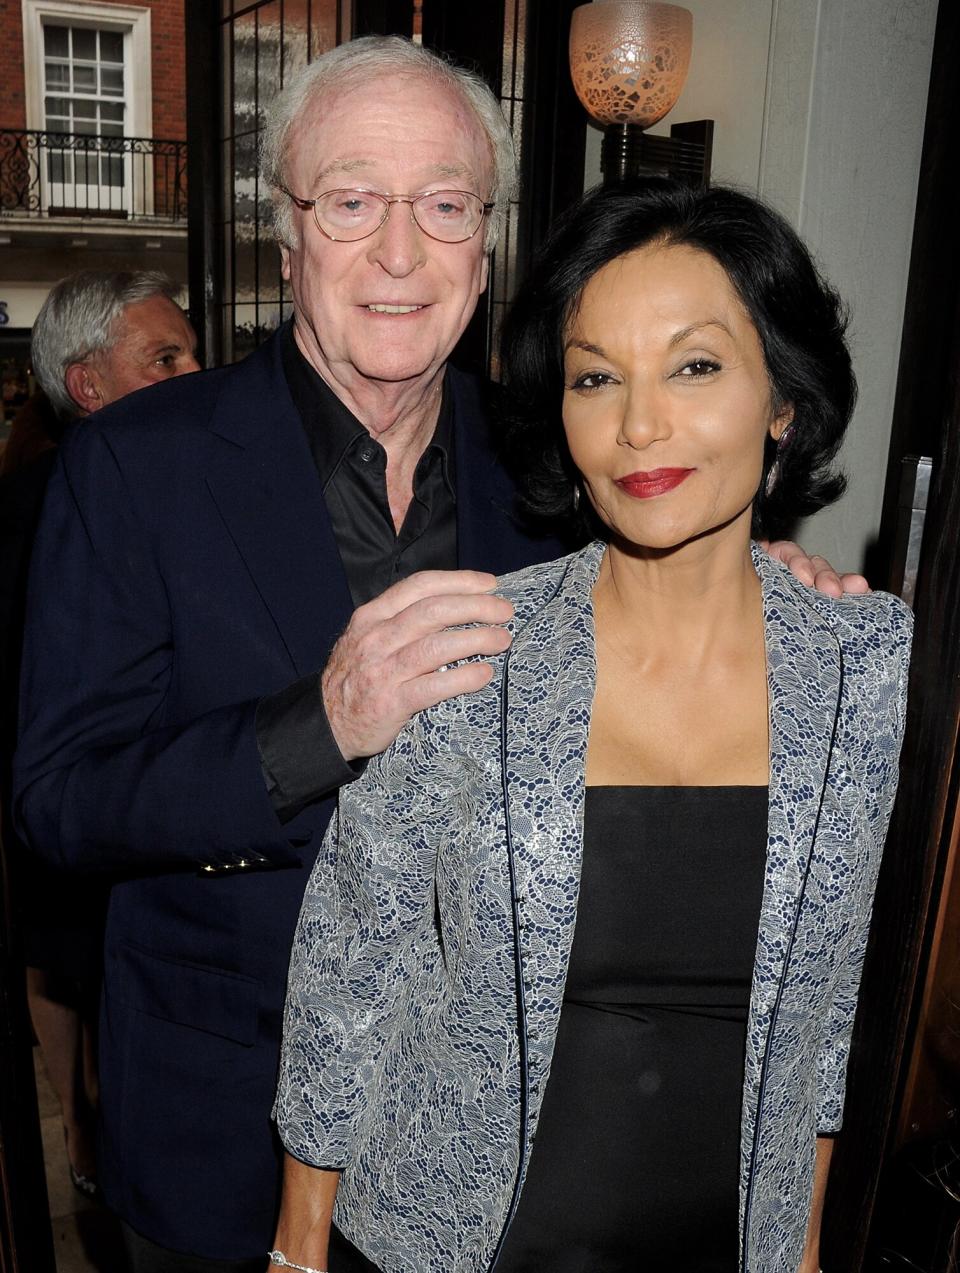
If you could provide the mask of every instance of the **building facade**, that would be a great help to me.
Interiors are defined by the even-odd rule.
[[[0,28],[0,363],[2,367],[4,419],[7,423],[29,391],[28,333],[46,295],[57,280],[79,268],[159,268],[186,285],[187,185],[184,0],[145,0],[140,5],[103,0],[2,0]]]

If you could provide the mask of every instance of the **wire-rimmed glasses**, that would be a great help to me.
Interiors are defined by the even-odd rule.
[[[281,190],[303,209],[311,208],[317,225],[322,234],[334,241],[358,241],[375,233],[389,217],[391,205],[398,203],[409,203],[412,218],[418,227],[431,238],[445,243],[457,243],[469,240],[476,234],[486,215],[495,205],[470,192],[444,189],[431,191],[415,196],[385,195],[370,191],[346,188],[329,190],[312,199],[303,199],[281,185]]]

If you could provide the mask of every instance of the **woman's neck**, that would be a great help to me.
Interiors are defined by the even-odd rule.
[[[680,662],[692,669],[731,646],[741,649],[745,626],[754,630],[760,613],[761,589],[751,558],[748,526],[736,523],[673,550],[645,550],[613,541],[609,546],[593,593],[598,633],[645,662],[667,659],[675,665]]]

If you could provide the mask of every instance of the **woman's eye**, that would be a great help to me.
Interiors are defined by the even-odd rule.
[[[684,365],[676,374],[683,378],[701,378],[715,373],[721,370],[720,363],[704,358],[697,358]]]
[[[579,374],[567,387],[572,390],[586,390],[597,389],[614,382],[612,376],[607,373],[597,371]]]

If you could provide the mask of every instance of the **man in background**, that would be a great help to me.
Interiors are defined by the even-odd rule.
[[[10,762],[14,745],[17,693],[27,574],[33,540],[45,490],[65,427],[140,387],[197,369],[193,328],[176,302],[177,288],[167,276],[153,271],[86,270],[59,281],[45,300],[32,331],[32,364],[41,389],[19,411],[0,462],[0,691],[2,695],[2,736],[0,740],[0,797],[3,847],[15,876],[16,902],[25,957],[30,1015],[52,1086],[60,1103],[70,1175],[76,1189],[88,1196],[96,1194],[95,1137],[96,1067],[93,1045],[99,988],[106,888],[63,877],[27,857],[15,838],[9,816]]]

